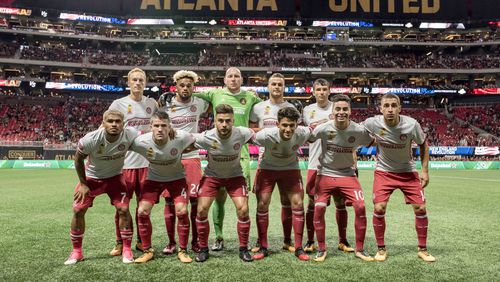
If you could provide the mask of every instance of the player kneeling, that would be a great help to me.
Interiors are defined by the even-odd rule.
[[[321,140],[321,154],[319,158],[318,176],[316,182],[314,220],[314,225],[317,236],[319,248],[315,259],[313,260],[320,262],[324,261],[327,255],[325,237],[325,214],[328,201],[332,196],[345,198],[347,205],[352,204],[355,212],[355,233],[356,239],[355,256],[366,261],[373,261],[373,259],[364,249],[364,243],[366,231],[366,217],[363,193],[359,182],[355,174],[353,152],[358,146],[371,144],[373,140],[363,126],[349,120],[351,111],[350,104],[350,98],[345,95],[336,95],[333,100],[332,112],[334,119],[316,127],[310,141]]]
[[[167,191],[175,206],[175,211],[178,221],[177,226],[177,230],[179,237],[180,248],[178,253],[178,257],[181,262],[188,263],[193,262],[187,253],[187,247],[189,235],[189,218],[187,208],[188,198],[187,193],[188,189],[184,175],[184,168],[181,162],[182,153],[187,148],[194,143],[194,137],[190,133],[179,130],[175,133],[171,127],[168,114],[164,112],[155,112],[151,118],[151,132],[141,135],[136,139],[130,149],[145,157],[149,162],[147,177],[144,187],[139,199],[138,214],[138,227],[144,250],[142,256],[135,260],[136,263],[144,263],[154,258],[154,250],[151,246],[152,227],[150,218],[150,214],[154,204],[158,202],[161,194],[165,191]]]
[[[114,205],[119,216],[119,224],[120,234],[123,241],[122,263],[130,263],[134,262],[131,247],[131,242],[133,234],[131,218],[129,211],[129,199],[126,194],[126,188],[122,173],[126,152],[138,134],[134,129],[124,127],[124,116],[121,112],[114,110],[107,110],[103,116],[103,127],[87,134],[79,141],[77,151],[75,155],[75,168],[80,181],[75,190],[73,205],[73,215],[70,233],[73,249],[69,257],[64,264],[71,265],[83,260],[82,243],[85,230],[85,213],[92,205],[95,198],[104,193],[108,194],[112,205]],[[83,160],[89,156],[87,167]]]
[[[271,200],[274,187],[277,183],[281,195],[286,196],[291,203],[292,213],[292,223],[294,231],[294,235],[295,255],[301,260],[308,261],[309,257],[302,248],[302,242],[304,226],[304,209],[303,204],[304,192],[302,184],[302,178],[299,166],[297,152],[298,148],[309,139],[311,132],[311,128],[301,126],[297,127],[297,123],[300,116],[299,112],[294,107],[287,107],[279,110],[277,114],[278,122],[277,127],[271,128],[266,128],[257,133],[254,142],[265,149],[260,161],[258,174],[256,175],[255,186],[255,191],[258,203],[257,208],[257,219],[260,248],[253,259],[262,259],[268,255],[268,244],[267,231],[269,223],[269,207]]]

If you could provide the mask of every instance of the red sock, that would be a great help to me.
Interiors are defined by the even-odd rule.
[[[166,229],[169,240],[169,244],[176,244],[175,235],[175,223],[176,219],[175,212],[175,207],[173,203],[171,202],[167,202],[165,203],[164,212],[164,217]]]
[[[120,232],[119,223],[119,215],[117,210],[115,213],[115,226],[116,240],[117,242],[121,242],[122,241]]]
[[[131,229],[122,229],[121,231],[120,229],[121,236],[123,243],[123,252],[131,251],[131,243],[133,236],[133,230]]]
[[[192,238],[191,242],[192,246],[196,246],[198,242],[198,236],[196,224],[197,206],[197,199],[189,199],[193,201],[191,201],[191,205],[190,218]]]
[[[348,214],[345,206],[341,207],[336,207],[336,220],[338,228],[339,243],[347,243],[347,237],[346,233],[348,218]]]
[[[385,212],[379,213],[376,211],[374,211],[372,222],[373,222],[373,227],[378,247],[385,246],[384,238],[385,228],[386,227],[385,220]]]
[[[282,208],[281,219],[283,228],[284,242],[289,243],[291,243],[292,222],[292,210],[290,206],[282,206]]]
[[[150,217],[149,215],[142,214],[144,215],[139,214],[138,217],[138,221],[137,225],[138,227],[138,231],[142,240],[143,248],[145,250],[149,249],[151,247],[152,227]]]
[[[268,241],[267,234],[269,222],[269,215],[268,211],[261,212],[257,211],[256,216],[258,235],[258,240],[260,244],[261,247],[268,248]]]
[[[198,244],[200,248],[207,248],[208,246],[208,240],[210,229],[210,227],[209,222],[207,217],[201,218],[197,216],[195,222],[196,220],[196,224],[198,235]]]
[[[187,245],[189,240],[189,228],[190,226],[188,212],[183,212],[185,213],[178,213],[176,214],[178,219],[177,227],[177,231],[179,238],[179,242],[180,248],[185,249],[187,249]]]
[[[73,248],[73,251],[81,253],[82,251],[82,244],[83,240],[84,232],[77,230],[70,230],[70,237]]]
[[[307,211],[306,218],[306,224],[307,232],[308,242],[314,242],[314,206],[311,207],[309,204]]]
[[[364,243],[365,239],[367,222],[365,209],[364,202],[359,202],[361,203],[354,203],[353,206],[355,214],[355,229],[356,245],[355,247],[356,251],[360,251],[364,249]]]
[[[247,215],[247,217],[243,218],[238,217],[237,230],[239,241],[240,248],[241,247],[247,247],[248,245],[249,236],[250,224],[250,219]]]
[[[418,246],[421,248],[426,248],[427,236],[428,224],[428,220],[427,215],[425,210],[422,212],[415,212],[415,226],[417,234],[418,240]]]
[[[326,250],[325,229],[325,220],[326,204],[324,203],[316,203],[315,205],[314,218],[314,226],[316,233],[318,244],[320,250]]]
[[[294,238],[295,248],[297,249],[302,247],[303,234],[304,228],[304,209],[302,208],[294,208],[296,209],[292,209],[292,220],[294,232]]]

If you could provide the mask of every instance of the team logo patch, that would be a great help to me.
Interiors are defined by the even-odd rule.
[[[149,149],[148,147],[147,154],[147,155],[149,158],[153,158],[154,154],[154,151],[152,147],[150,147]]]
[[[403,141],[405,141],[407,139],[407,135],[405,134],[401,134],[400,136],[400,140]]]
[[[148,108],[147,106],[146,111],[148,114],[151,114],[152,110],[149,106]]]
[[[170,152],[172,156],[173,156],[177,155],[178,151],[178,149],[176,148],[172,148]]]
[[[190,108],[190,111],[194,113],[195,112],[197,111],[197,107],[194,105],[193,104]]]
[[[120,151],[124,151],[125,149],[125,145],[124,144],[120,144],[118,147],[119,152]]]
[[[234,143],[233,149],[235,150],[239,150],[241,147],[242,146],[238,143],[236,143],[235,145]]]
[[[299,149],[297,148],[301,147],[297,144],[296,144],[292,147],[292,151],[295,151]]]
[[[127,109],[127,113],[130,113],[128,114],[132,113],[132,105],[129,104]]]
[[[245,105],[247,102],[245,98],[242,98],[238,101],[243,105]]]
[[[350,136],[348,139],[349,144],[350,143],[354,143],[356,139],[354,136]]]

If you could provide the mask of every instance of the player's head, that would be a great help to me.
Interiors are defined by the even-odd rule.
[[[274,73],[269,77],[268,84],[268,88],[270,97],[277,98],[282,98],[284,94],[285,82],[285,77],[280,73]]]
[[[229,91],[233,93],[237,93],[240,92],[241,86],[243,82],[243,78],[242,77],[241,72],[238,68],[234,67],[230,67],[226,72],[225,74],[224,81],[225,85]]]
[[[330,88],[330,83],[326,80],[322,78],[321,78],[314,80],[313,87],[313,94],[316,99],[317,104],[322,104],[327,103],[330,92],[329,86]]]
[[[295,131],[297,127],[300,116],[299,112],[295,108],[291,107],[286,107],[279,110],[277,114],[278,122],[278,126],[280,133],[280,137],[284,140],[289,140],[292,138]]]
[[[215,109],[215,123],[217,131],[219,136],[224,139],[229,137],[231,134],[232,129],[234,121],[234,113],[233,109],[230,105],[224,104],[219,104]]]
[[[191,97],[193,92],[193,88],[194,84],[198,82],[199,79],[197,74],[192,71],[182,70],[177,72],[173,75],[173,79],[176,84],[176,88],[177,96],[183,101],[189,101]]]
[[[380,103],[380,110],[383,115],[386,122],[390,123],[390,124],[399,122],[399,115],[401,111],[401,105],[400,100],[398,96],[393,94],[386,94],[382,96]]]
[[[129,71],[128,76],[128,83],[127,83],[130,88],[130,90],[131,94],[136,95],[142,95],[146,84],[146,75],[144,71],[142,69],[138,68],[133,68],[133,69]]]
[[[117,110],[107,110],[103,115],[103,120],[102,124],[107,134],[111,135],[112,136],[116,136],[122,133],[124,126],[124,117],[123,113]]]
[[[167,142],[169,133],[171,128],[169,115],[165,112],[156,111],[151,117],[150,120],[151,133],[152,132],[154,141],[159,144],[163,144]]]
[[[341,123],[348,122],[350,117],[351,111],[350,103],[351,99],[346,95],[342,94],[338,94],[333,97],[332,103],[333,101],[333,107],[332,112],[336,123]]]

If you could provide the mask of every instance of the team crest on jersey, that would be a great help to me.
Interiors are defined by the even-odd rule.
[[[270,106],[266,106],[265,109],[264,114],[267,115],[270,113]]]
[[[152,147],[150,147],[149,149],[148,147],[147,154],[148,158],[153,158],[154,156],[154,151]]]
[[[400,136],[400,140],[403,141],[405,141],[407,139],[407,135],[405,134],[401,134]]]
[[[146,111],[148,114],[151,114],[152,110],[149,106],[148,108],[147,106]]]
[[[130,113],[128,114],[132,113],[132,105],[129,104],[127,109],[127,113]]]
[[[97,154],[103,154],[105,146],[104,144],[100,144],[98,150],[97,149]]]
[[[350,143],[354,143],[356,139],[354,136],[350,136],[348,139],[349,144]]]
[[[219,146],[216,140],[214,140],[211,145],[211,148],[214,149],[218,149]]]
[[[121,151],[125,151],[125,145],[124,144],[120,144],[118,147],[118,150]]]
[[[383,128],[381,128],[379,134],[381,136],[385,136],[386,134],[386,130]]]
[[[190,108],[190,111],[194,113],[195,112],[197,111],[197,107],[194,105],[193,104]]]
[[[242,146],[238,143],[236,143],[235,145],[234,143],[233,149],[235,150],[239,150],[241,147]]]
[[[292,151],[295,151],[299,149],[297,148],[301,147],[297,144],[296,144],[292,147]]]
[[[314,111],[311,111],[310,115],[310,119],[314,119],[316,112],[316,110],[312,110]]]
[[[327,137],[329,140],[333,140],[334,139],[336,134],[335,133],[334,131],[328,131],[327,136]]]
[[[245,98],[242,98],[238,101],[243,105],[245,105],[247,102]]]
[[[172,148],[170,152],[172,156],[173,156],[177,155],[178,151],[178,149],[176,148]]]

